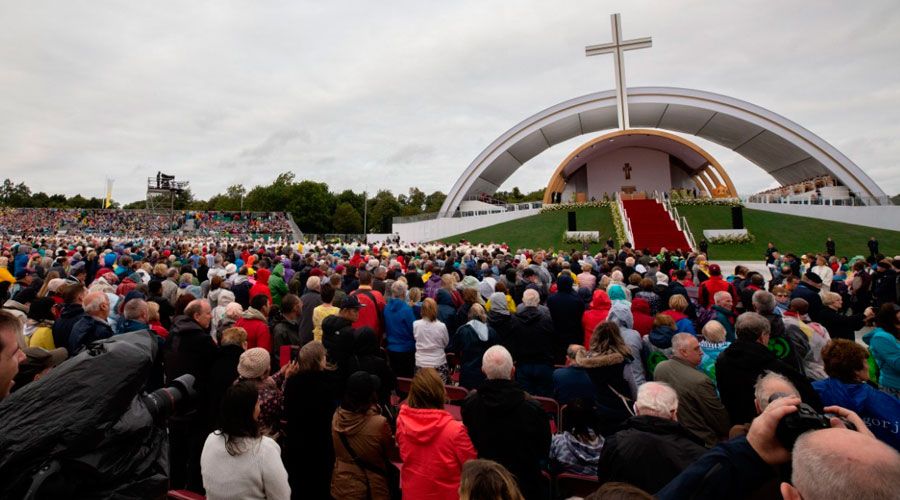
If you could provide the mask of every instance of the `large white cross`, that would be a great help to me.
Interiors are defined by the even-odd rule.
[[[652,37],[647,37],[629,40],[622,40],[620,14],[611,14],[611,24],[613,41],[610,43],[587,46],[585,50],[587,56],[591,56],[612,53],[614,57],[618,119],[619,129],[626,129],[630,127],[627,103],[627,90],[625,81],[624,58],[624,51],[648,48],[652,46]]]

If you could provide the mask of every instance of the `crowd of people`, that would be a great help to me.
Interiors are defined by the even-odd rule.
[[[287,237],[291,236],[291,228],[285,212],[160,211],[107,209],[6,208],[0,210],[0,234],[18,237],[47,237],[63,234],[76,238],[100,236],[139,238],[156,238],[179,232],[206,237],[253,239],[260,235]],[[192,221],[192,227],[185,226],[188,221]]]
[[[28,233],[4,239],[0,266],[0,405],[26,404],[29,387],[95,344],[132,331],[153,337],[160,347],[145,385],[149,392],[187,373],[196,377],[196,396],[168,419],[170,488],[204,493],[208,498],[505,498],[549,498],[554,477],[572,474],[598,489],[587,498],[850,498],[890,498],[900,492],[900,257],[886,258],[875,246],[869,258],[841,259],[832,252],[802,255],[767,250],[768,277],[738,265],[731,274],[699,252],[651,252],[625,245],[598,253],[512,249],[505,245],[309,243],[229,237],[110,239],[70,235],[43,238]],[[779,423],[802,411],[824,416],[827,427],[787,439]],[[244,222],[188,214],[216,234]]]

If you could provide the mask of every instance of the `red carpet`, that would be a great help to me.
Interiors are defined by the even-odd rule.
[[[637,249],[649,248],[654,253],[658,253],[661,247],[666,247],[670,252],[680,248],[685,251],[690,250],[690,246],[683,233],[679,231],[674,221],[670,219],[668,214],[662,205],[654,200],[622,200],[626,215],[629,220],[633,234],[633,246]]]

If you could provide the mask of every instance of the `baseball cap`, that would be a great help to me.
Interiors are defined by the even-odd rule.
[[[341,309],[358,309],[366,306],[360,303],[356,297],[351,295],[346,295],[343,299],[340,306]]]
[[[710,265],[709,266],[709,270],[711,275],[720,275],[721,273],[721,269],[719,265],[717,264],[712,264]]]

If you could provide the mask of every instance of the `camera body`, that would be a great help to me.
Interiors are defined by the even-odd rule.
[[[791,450],[799,436],[806,432],[810,431],[826,429],[831,427],[830,419],[835,415],[825,414],[821,414],[806,403],[801,403],[797,405],[798,411],[787,415],[780,420],[775,433],[777,438],[786,449]],[[839,417],[848,429],[856,431],[857,429],[855,425],[843,418]]]

